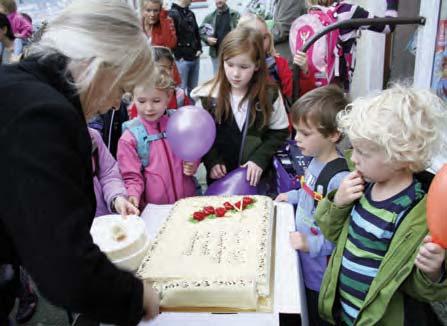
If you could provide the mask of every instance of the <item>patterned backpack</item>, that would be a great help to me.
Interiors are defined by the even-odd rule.
[[[340,33],[337,28],[322,37],[306,51],[308,62],[309,74],[313,76],[314,84],[314,88],[320,87],[328,84],[332,82],[334,78],[340,76],[339,68],[340,58],[343,53],[340,45],[338,41]],[[292,53],[302,49],[304,44],[313,36],[329,25],[337,22],[337,13],[338,5],[329,7],[314,6],[309,9],[308,13],[297,18],[292,24],[290,32],[289,41],[290,48]]]
[[[139,117],[134,118],[134,119],[127,121],[122,124],[122,134],[127,129],[133,135],[137,143],[137,152],[140,160],[142,164],[142,170],[148,166],[150,162],[150,146],[152,142],[166,138],[166,133],[165,131],[155,134],[149,134],[143,124]],[[170,116],[175,113],[175,110],[166,110],[166,115]]]

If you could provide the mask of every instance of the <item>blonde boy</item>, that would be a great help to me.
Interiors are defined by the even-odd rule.
[[[315,217],[324,235],[337,245],[323,280],[319,301],[320,316],[329,321],[350,325],[432,325],[435,321],[426,302],[447,299],[447,282],[445,276],[445,250],[432,242],[427,229],[425,213],[425,194],[421,183],[414,177],[414,173],[421,171],[427,167],[440,142],[440,130],[446,126],[446,109],[442,101],[430,92],[396,86],[375,97],[355,100],[347,111],[341,112],[338,116],[339,125],[348,136],[353,146],[352,160],[356,169],[345,178],[336,193],[330,195],[319,204]]]

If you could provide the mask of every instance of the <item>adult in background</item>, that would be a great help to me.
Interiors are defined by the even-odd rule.
[[[238,12],[232,9],[227,6],[227,0],[215,0],[216,9],[204,18],[204,20],[199,29],[202,40],[209,46],[209,54],[212,62],[214,73],[217,73],[218,67],[218,58],[217,60],[219,46],[224,38],[232,29],[236,28],[240,15]]]
[[[150,39],[152,46],[163,46],[173,50],[177,44],[177,37],[175,27],[172,18],[168,16],[168,11],[163,8],[163,0],[142,0],[141,8],[142,24],[143,29],[146,35]],[[181,79],[177,67],[174,67],[174,81],[177,85],[181,85]]]
[[[143,0],[141,8],[142,12],[142,25],[145,33],[151,41],[151,45],[164,46],[173,49],[177,43],[177,38],[175,28],[172,19],[168,16],[168,12],[163,9],[163,0]]]
[[[307,9],[305,0],[275,0],[273,20],[273,24],[271,28],[275,47],[279,54],[287,59],[291,68],[293,61],[293,56],[290,51],[289,42],[289,34],[292,22],[301,15],[305,14]]]
[[[158,299],[153,290],[131,274],[117,269],[93,243],[89,232],[95,211],[91,157],[92,147],[86,124],[86,119],[117,105],[124,90],[151,78],[153,67],[150,50],[137,18],[129,7],[120,0],[78,0],[73,2],[56,18],[50,22],[40,41],[32,46],[28,57],[20,63],[0,67],[0,136],[2,184],[9,186],[0,188],[0,265],[24,266],[36,283],[41,293],[53,303],[102,322],[123,325],[136,325],[144,315],[149,319],[158,313]],[[0,287],[0,324],[5,325],[14,300],[7,291],[13,288],[2,283]],[[10,283],[18,282],[18,273],[9,273]]]
[[[173,19],[177,36],[177,45],[174,49],[176,64],[180,72],[181,80],[181,86],[187,93],[189,95],[192,89],[198,85],[200,62],[200,57],[202,50],[199,28],[194,14],[189,7],[191,0],[176,0],[172,5],[169,15]]]

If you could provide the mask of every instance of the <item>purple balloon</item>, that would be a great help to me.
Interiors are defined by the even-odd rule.
[[[194,106],[184,106],[177,110],[170,118],[167,125],[166,136],[169,143],[174,154],[185,161],[193,161],[198,160],[209,151],[214,142],[216,133],[216,128],[214,120],[210,114],[204,109]]]
[[[210,185],[204,195],[257,195],[257,187],[251,186],[246,179],[247,175],[247,168],[237,168],[229,173],[224,177],[215,181]]]

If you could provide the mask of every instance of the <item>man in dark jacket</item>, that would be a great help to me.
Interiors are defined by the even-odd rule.
[[[203,22],[200,27],[200,34],[203,41],[209,45],[209,53],[213,66],[214,73],[217,73],[218,67],[218,53],[219,45],[227,34],[236,27],[240,16],[238,12],[228,7],[225,0],[215,0],[216,10],[212,12],[204,18]]]
[[[185,90],[188,95],[198,84],[200,61],[200,57],[202,50],[199,28],[194,13],[188,8],[192,0],[177,0],[172,5],[169,15],[174,21],[177,37],[177,45],[174,50],[174,54],[177,66],[181,76],[181,88]]]
[[[300,16],[306,13],[306,0],[276,0],[275,4],[273,20],[273,24],[271,31],[273,35],[275,47],[279,54],[287,59],[291,68],[292,66],[293,56],[290,51],[289,42],[289,32],[293,21]]]

